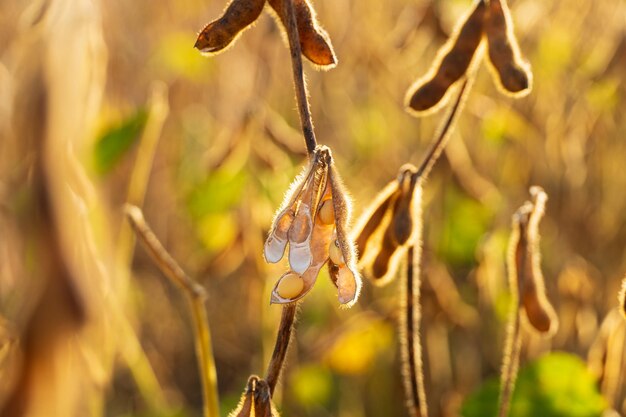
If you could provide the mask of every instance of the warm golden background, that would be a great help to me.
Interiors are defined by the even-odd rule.
[[[141,247],[133,257],[122,213],[131,177],[136,178],[132,198],[140,203],[145,188],[144,216],[173,255],[209,292],[207,305],[217,364],[222,416],[234,408],[249,374],[263,374],[272,348],[281,307],[269,305],[269,291],[284,267],[264,264],[261,248],[275,210],[305,158],[293,93],[288,50],[275,20],[267,13],[228,50],[215,58],[202,57],[193,47],[197,32],[224,9],[224,1],[2,0],[0,7],[0,405],[20,376],[25,335],[54,344],[42,346],[37,357],[57,361],[54,369],[43,368],[34,414],[51,415],[52,394],[64,399],[58,415],[93,416],[200,416],[201,394],[189,318],[182,295],[160,275]],[[510,4],[521,48],[534,70],[534,89],[528,97],[517,100],[499,94],[483,64],[447,150],[426,184],[424,201],[423,324],[427,388],[432,416],[456,416],[466,396],[499,372],[508,304],[504,260],[512,213],[528,196],[529,185],[541,185],[549,195],[546,217],[541,225],[544,276],[560,319],[560,329],[552,341],[525,333],[522,364],[553,350],[569,351],[585,361],[606,314],[617,305],[617,293],[626,268],[626,3],[619,1],[516,0]],[[340,65],[325,73],[305,64],[318,141],[331,147],[347,187],[353,192],[356,215],[407,161],[419,164],[441,116],[413,119],[401,105],[407,87],[427,69],[457,20],[471,5],[470,0],[414,1],[314,0],[319,18],[332,39]],[[350,310],[340,310],[325,271],[300,307],[298,328],[276,401],[283,416],[405,416],[395,329],[398,313],[397,282],[379,290],[366,283],[360,302]],[[63,324],[73,312],[46,290],[58,285],[45,263],[51,233],[68,267],[82,313]],[[54,206],[54,227],[43,233],[31,216],[36,209],[37,154],[46,161],[43,175]],[[600,385],[611,407],[626,414],[623,388]],[[157,143],[152,164],[150,160],[151,143]]]

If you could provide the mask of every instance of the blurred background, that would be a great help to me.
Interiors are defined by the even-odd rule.
[[[250,373],[263,375],[273,346],[281,308],[269,305],[269,292],[286,266],[265,264],[261,250],[276,207],[306,159],[293,92],[289,54],[280,28],[267,11],[228,51],[208,59],[192,48],[199,29],[222,13],[224,1],[4,0],[0,4],[0,401],[7,415],[200,416],[202,401],[189,315],[182,294],[163,277],[142,248],[133,251],[133,239],[121,212],[124,201],[142,205],[146,218],[171,254],[208,292],[207,308],[216,358],[222,416],[235,408]],[[575,414],[558,414],[546,385],[527,383],[556,415],[596,416],[609,407],[626,414],[621,376],[625,327],[614,314],[620,282],[626,271],[626,119],[626,2],[514,0],[510,6],[522,53],[532,66],[535,82],[531,95],[517,100],[500,94],[483,63],[448,147],[425,187],[422,274],[422,335],[427,393],[432,416],[472,415],[476,406],[494,406],[493,381],[499,373],[510,301],[504,263],[512,213],[527,199],[530,185],[542,185],[549,197],[546,216],[540,225],[542,261],[548,295],[559,314],[560,328],[552,340],[525,331],[521,362],[535,364],[520,386],[545,370],[550,381],[567,376],[581,383]],[[338,67],[323,73],[304,63],[318,141],[330,147],[359,214],[405,162],[420,163],[442,114],[416,119],[404,112],[402,101],[409,84],[425,73],[458,19],[472,6],[469,0],[397,1],[313,0],[321,25],[328,31],[339,60]],[[359,303],[350,310],[340,309],[325,269],[316,286],[300,305],[297,332],[275,400],[282,416],[405,416],[397,337],[399,281],[380,289],[366,282]],[[537,360],[552,351],[569,351],[565,365],[542,366]],[[28,410],[19,410],[27,388]],[[541,415],[528,407],[518,415]]]

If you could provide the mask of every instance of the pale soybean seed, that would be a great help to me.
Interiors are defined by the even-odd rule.
[[[333,224],[335,220],[333,201],[329,199],[324,201],[321,206],[318,212],[318,216],[321,222],[326,225]]]
[[[329,252],[329,256],[332,263],[336,265],[341,266],[345,264],[345,259],[344,261],[343,255],[336,239],[330,243]]]
[[[277,288],[277,292],[280,297],[284,299],[292,299],[296,297],[301,294],[304,287],[304,282],[302,278],[298,275],[294,273],[289,273],[282,278],[279,283]]]

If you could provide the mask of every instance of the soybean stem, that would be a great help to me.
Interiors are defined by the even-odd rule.
[[[288,304],[283,307],[281,318],[274,349],[268,368],[265,380],[266,380],[269,386],[272,397],[281,372],[294,328],[295,317],[296,313],[297,305],[295,304]]]
[[[420,288],[419,269],[420,247],[412,245],[407,252],[407,270],[405,276],[403,293],[404,301],[401,332],[404,336],[402,347],[402,357],[404,372],[404,383],[410,409],[410,415],[417,417],[428,417],[426,397],[423,376],[422,352],[419,333],[421,316],[420,307]]]
[[[157,266],[174,284],[180,288],[187,298],[193,321],[196,351],[198,358],[199,372],[203,389],[203,417],[219,417],[219,403],[217,389],[217,378],[210,334],[210,330],[205,308],[206,291],[186,274],[166,250],[146,223],[141,211],[137,206],[126,205],[125,210],[127,216],[133,229],[148,251]]]
[[[283,0],[283,8],[285,11],[285,23],[290,49],[294,82],[295,93],[306,147],[310,156],[313,152],[317,145],[309,106],[308,97],[304,75],[300,41],[293,4],[293,0]]]
[[[454,123],[463,106],[463,101],[466,94],[470,89],[469,87],[472,81],[470,73],[465,79],[461,85],[455,101],[449,110],[445,118],[431,147],[414,175],[415,178],[426,178],[430,172],[432,168],[439,158],[445,147],[451,134]]]

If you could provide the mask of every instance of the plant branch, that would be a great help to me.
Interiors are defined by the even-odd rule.
[[[276,385],[280,376],[293,331],[297,306],[296,302],[291,304],[288,304],[283,307],[281,318],[274,349],[268,368],[265,379],[269,385],[271,395],[273,396]]]
[[[473,74],[469,74],[463,81],[460,87],[455,101],[448,111],[445,118],[431,147],[414,175],[415,178],[426,179],[432,168],[439,158],[445,147],[451,134],[453,125],[461,111],[464,103],[464,99],[471,86],[473,79]]]
[[[203,417],[219,417],[219,403],[217,391],[217,379],[208,320],[205,308],[206,293],[203,287],[198,284],[188,276],[166,250],[146,223],[142,212],[138,207],[126,204],[125,212],[133,229],[148,251],[156,265],[172,282],[180,288],[187,298],[189,303],[193,321],[196,350],[199,363],[199,371],[203,389]]]
[[[310,111],[304,74],[302,56],[298,30],[296,20],[293,4],[293,0],[282,0],[285,13],[285,23],[290,49],[294,82],[295,93],[305,142],[308,153],[311,155],[317,145]]]

